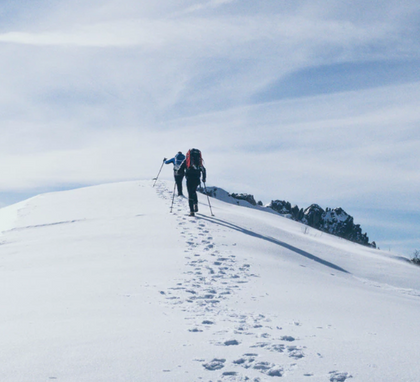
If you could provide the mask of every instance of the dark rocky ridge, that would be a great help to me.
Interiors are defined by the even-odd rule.
[[[375,242],[369,243],[369,239],[366,233],[363,233],[360,225],[354,223],[354,218],[348,214],[341,208],[327,208],[325,210],[315,203],[305,209],[300,209],[296,205],[292,207],[290,203],[285,201],[275,200],[270,203],[267,207],[285,216],[319,230],[366,246],[377,247]]]
[[[341,208],[326,208],[325,210],[315,203],[305,209],[300,208],[296,205],[292,206],[290,202],[279,200],[274,200],[264,208],[269,208],[283,216],[302,223],[306,225],[319,230],[348,240],[360,244],[376,248],[376,242],[369,243],[369,238],[366,233],[363,233],[360,225],[354,223],[354,218],[348,214]],[[217,187],[211,187],[207,189],[209,195],[225,201],[237,204],[247,202],[253,206],[263,206],[262,202],[256,202],[253,195],[244,193],[229,193]],[[199,190],[204,193],[204,189]]]
[[[235,193],[230,194],[228,195],[238,200],[244,200],[251,204],[251,205],[256,206],[257,204],[257,202],[255,200],[253,195],[244,193],[239,194]]]

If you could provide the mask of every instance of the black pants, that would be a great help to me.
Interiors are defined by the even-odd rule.
[[[183,188],[182,183],[184,175],[183,174],[181,175],[174,175],[175,180],[177,188],[178,194],[178,195],[182,195],[183,193]]]
[[[187,177],[187,186],[188,194],[189,200],[188,198],[189,203],[190,211],[194,213],[194,204],[198,204],[197,189],[200,183],[200,178],[194,177]]]

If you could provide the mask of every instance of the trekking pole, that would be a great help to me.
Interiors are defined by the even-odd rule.
[[[159,171],[157,177],[152,180],[156,180],[155,181],[153,185],[153,187],[154,187],[157,181],[161,171],[163,167],[164,163],[166,159],[165,157],[164,159],[161,166]]]
[[[173,206],[175,193],[176,183],[175,181],[174,187],[172,201],[170,211],[171,214],[172,212]]]
[[[205,194],[206,192],[209,208],[210,208],[211,216],[215,216],[212,211],[212,209],[209,197],[206,186],[206,184],[207,183],[203,182],[204,186]]]

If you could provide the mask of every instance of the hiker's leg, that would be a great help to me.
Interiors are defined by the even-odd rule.
[[[190,178],[187,178],[187,183],[186,181],[188,193],[188,199],[190,211],[193,212],[194,210],[194,194],[195,192],[195,197],[197,197],[196,192],[196,182],[194,182],[194,180]]]
[[[175,181],[177,186],[178,194],[179,195],[183,195],[182,183],[183,179],[183,175],[175,175]]]

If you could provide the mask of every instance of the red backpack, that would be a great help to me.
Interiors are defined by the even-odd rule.
[[[187,152],[186,159],[186,165],[187,169],[192,169],[190,168],[198,169],[203,166],[203,161],[201,153],[201,151],[193,148]]]

